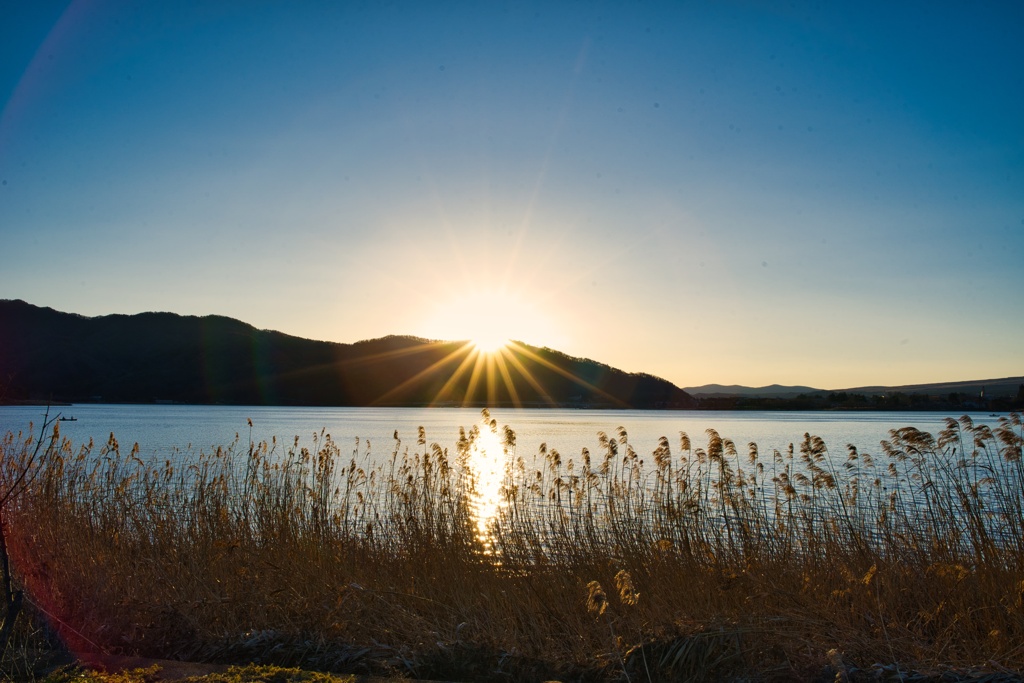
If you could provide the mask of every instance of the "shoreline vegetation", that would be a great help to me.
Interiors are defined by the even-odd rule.
[[[644,410],[737,411],[808,412],[822,411],[853,412],[882,411],[896,413],[946,413],[955,412],[1010,413],[1024,411],[1024,384],[1019,384],[1015,397],[1007,393],[986,396],[973,391],[946,391],[947,385],[934,385],[933,389],[898,390],[894,387],[885,387],[870,392],[813,390],[789,395],[693,395],[693,401],[684,408],[679,405],[649,405]],[[516,408],[602,410],[610,412],[624,409],[623,405],[569,401],[560,402],[552,399],[546,401],[489,401],[427,401],[378,406],[382,408],[438,408],[512,409]],[[11,398],[0,395],[0,405],[44,405],[48,407],[68,407],[77,403],[85,404],[109,402],[99,400],[57,401],[32,398]],[[187,401],[159,399],[144,401],[113,401],[126,404],[183,405],[197,404],[235,404],[231,403],[192,403]],[[991,380],[997,382],[1006,384],[1009,380]]]
[[[17,595],[19,604],[3,655],[3,672],[11,679],[29,679],[48,663],[41,653],[63,650],[230,664],[263,664],[330,672],[462,681],[855,680],[1016,680],[1024,669],[1024,421],[1014,412],[991,429],[962,416],[935,436],[909,427],[892,431],[879,450],[832,449],[810,433],[786,452],[763,453],[708,430],[701,446],[686,433],[663,439],[652,453],[636,453],[625,430],[597,434],[593,450],[569,455],[543,444],[538,454],[518,454],[513,430],[498,425],[485,410],[479,424],[461,432],[450,450],[429,440],[422,427],[410,442],[397,433],[382,464],[373,467],[364,442],[349,451],[323,432],[310,445],[244,442],[155,464],[111,435],[107,443],[72,444],[55,421],[0,441],[0,535],[7,614]],[[489,499],[487,478],[472,466],[475,454],[497,450],[508,463]]]

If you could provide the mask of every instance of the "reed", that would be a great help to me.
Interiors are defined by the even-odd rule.
[[[1024,670],[1024,429],[1017,413],[990,429],[960,417],[935,436],[909,428],[894,430],[875,455],[850,447],[840,456],[811,434],[785,452],[761,453],[753,443],[744,450],[711,429],[702,448],[680,433],[676,447],[665,437],[649,456],[636,452],[624,429],[598,435],[595,447],[569,459],[543,445],[536,457],[520,457],[512,430],[500,428],[486,413],[481,424],[461,432],[450,450],[428,440],[422,429],[408,446],[397,435],[383,459],[358,440],[348,452],[322,431],[310,444],[243,443],[153,463],[112,437],[104,444],[73,445],[54,426],[41,457],[30,458],[39,437],[8,434],[2,443],[2,480],[25,482],[2,510],[14,578],[27,597],[18,642],[5,655],[5,671],[21,671],[17,653],[57,641],[74,651],[101,651],[190,660],[298,666],[326,671],[469,680],[671,680],[903,676],[942,671],[951,676]],[[472,453],[485,441],[508,458],[496,513],[481,529],[478,517],[481,482],[471,466]]]

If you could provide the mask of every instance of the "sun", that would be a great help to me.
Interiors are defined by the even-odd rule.
[[[498,352],[509,344],[511,340],[507,337],[499,333],[494,334],[484,333],[481,335],[475,335],[470,341],[475,349],[484,354],[492,354]]]
[[[511,306],[505,298],[498,299],[479,296],[466,300],[460,308],[463,327],[463,336],[481,353],[496,353],[509,344],[517,325],[521,325],[523,312],[519,307]]]
[[[523,293],[500,288],[482,288],[469,291],[461,291],[436,301],[422,327],[427,338],[469,342],[479,353],[495,355],[515,340],[548,345],[554,343],[548,339],[556,329],[553,318],[542,311],[537,300]]]

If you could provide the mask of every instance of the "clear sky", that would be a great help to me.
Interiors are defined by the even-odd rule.
[[[149,2],[0,0],[0,296],[88,315],[158,310],[189,314],[222,314],[303,337],[348,342],[396,333],[459,340],[493,332],[677,383],[804,384],[827,389],[1024,375],[1024,4],[1018,2],[740,3],[720,2]]]

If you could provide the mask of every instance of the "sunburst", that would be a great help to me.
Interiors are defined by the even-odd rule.
[[[473,347],[481,353],[486,354],[493,354],[504,348],[510,343],[509,339],[500,333],[491,334],[486,332],[475,335],[471,342]]]

